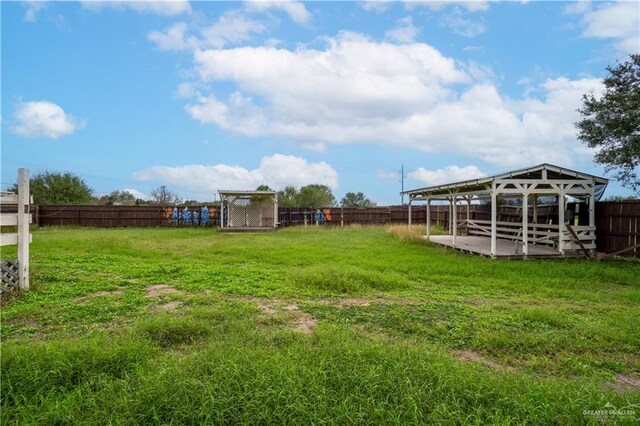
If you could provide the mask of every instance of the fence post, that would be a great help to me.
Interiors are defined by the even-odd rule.
[[[29,245],[30,241],[29,226],[29,207],[25,210],[25,206],[29,206],[30,202],[29,173],[27,169],[21,168],[18,171],[18,216],[17,220],[18,230],[17,242],[18,248],[19,284],[20,289],[25,290],[29,290]]]

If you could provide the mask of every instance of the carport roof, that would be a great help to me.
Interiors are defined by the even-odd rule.
[[[601,194],[608,183],[606,178],[601,177],[545,163],[539,165],[523,169],[508,172],[492,176],[446,184],[409,190],[402,192],[402,194],[407,194],[411,197],[426,196],[441,196],[452,195],[459,192],[469,193],[478,192],[486,193],[491,188],[491,184],[495,181],[521,180],[525,179],[530,180],[549,181],[560,180],[592,181],[596,187],[595,192]],[[546,179],[543,177],[546,173]]]

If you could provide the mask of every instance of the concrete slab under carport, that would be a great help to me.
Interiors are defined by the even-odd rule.
[[[495,257],[520,259],[529,258],[557,258],[576,257],[576,255],[571,253],[561,254],[555,249],[551,247],[543,245],[529,245],[529,252],[526,257],[522,252],[522,246],[521,242],[516,246],[516,241],[501,239],[496,239],[496,253]],[[449,235],[434,235],[424,238],[434,243],[461,251],[484,256],[491,257],[491,238],[480,236],[456,236],[455,247],[453,243],[453,236]]]

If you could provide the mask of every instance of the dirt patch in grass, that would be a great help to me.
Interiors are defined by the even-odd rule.
[[[455,357],[459,360],[465,362],[470,362],[481,363],[490,368],[494,370],[514,371],[515,369],[511,366],[500,364],[483,355],[478,352],[471,350],[460,350],[454,352]]]
[[[277,309],[276,309],[272,306],[266,303],[258,303],[263,313],[269,315],[273,315],[277,313]]]
[[[183,306],[183,302],[179,301],[172,301],[165,304],[157,306],[161,310],[168,311],[175,310]]]
[[[615,374],[616,382],[607,382],[606,386],[613,389],[619,393],[623,393],[627,391],[636,391],[636,392],[640,390],[640,378],[635,377],[631,375],[617,373]]]
[[[372,304],[385,304],[390,302],[383,299],[375,298],[377,299],[355,298],[348,298],[346,299],[337,300],[337,304],[340,308],[344,307],[353,306],[368,307]]]
[[[154,285],[147,287],[146,293],[146,297],[158,297],[166,295],[177,294],[181,294],[182,292],[168,285],[162,284],[157,284],[159,285]]]
[[[318,321],[318,320],[309,314],[302,311],[296,303],[291,303],[281,299],[268,299],[252,298],[251,301],[256,302],[264,314],[270,316],[277,315],[282,312],[287,318],[287,322],[292,325],[296,330],[308,335],[312,333]]]
[[[93,299],[101,297],[112,296],[121,296],[124,292],[124,288],[120,288],[110,291],[100,291],[89,294],[89,295],[76,298],[75,301],[79,303],[85,303]]]
[[[310,335],[317,324],[318,320],[310,315],[305,313],[297,317],[293,322],[295,329],[305,334]]]

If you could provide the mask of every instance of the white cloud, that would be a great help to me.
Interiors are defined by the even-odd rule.
[[[47,1],[43,0],[37,1],[25,1],[21,4],[26,8],[24,20],[27,22],[36,22],[38,13],[47,7]]]
[[[369,12],[382,13],[388,10],[392,3],[391,1],[375,0],[369,0],[367,1],[363,1],[359,2],[360,6],[365,10]]]
[[[475,21],[464,17],[459,11],[455,11],[455,12],[443,15],[440,19],[440,26],[449,28],[456,34],[470,38],[478,36],[486,31],[486,27],[484,23],[479,21]]]
[[[254,33],[263,33],[267,28],[261,23],[252,19],[248,18],[239,11],[229,11],[220,16],[216,23],[205,28],[201,31],[204,47],[221,48],[230,43],[234,44],[249,40]]]
[[[489,2],[480,0],[474,1],[461,1],[457,0],[443,1],[416,0],[414,1],[410,0],[405,2],[405,6],[410,10],[420,7],[426,7],[432,10],[439,11],[451,6],[464,9],[470,12],[476,12],[487,11],[489,8]]]
[[[456,182],[474,179],[485,176],[485,175],[478,167],[471,165],[460,167],[455,165],[451,165],[444,168],[435,170],[429,170],[421,167],[412,172],[409,173],[409,177],[429,186],[453,182]]]
[[[262,46],[194,51],[194,69],[199,89],[185,108],[193,119],[237,133],[254,137],[273,136],[284,137],[301,147],[321,152],[330,144],[374,143],[438,154],[462,154],[505,167],[526,165],[536,162],[559,162],[570,167],[577,158],[583,158],[573,123],[579,119],[576,109],[581,105],[581,95],[602,88],[599,80],[587,78],[572,80],[564,78],[548,79],[519,100],[501,95],[494,83],[491,69],[472,63],[463,63],[447,57],[425,43],[396,44],[376,41],[362,35],[344,32],[327,40],[324,48],[299,47],[294,50]],[[215,93],[218,82],[229,82],[236,88],[230,95],[222,97]]]
[[[229,44],[237,44],[249,40],[253,34],[263,33],[266,29],[264,24],[249,18],[237,10],[231,10],[219,16],[215,23],[199,28],[199,35],[189,35],[189,26],[183,22],[176,23],[169,27],[164,32],[153,30],[147,36],[148,40],[156,44],[157,48],[161,50],[174,50],[212,48],[220,49]]]
[[[581,22],[584,28],[582,35],[585,37],[615,40],[617,49],[625,53],[635,53],[640,52],[640,3],[636,1],[619,1],[621,2],[599,4],[595,7],[589,2],[580,2],[574,5],[568,6],[565,10],[569,13],[582,15]]]
[[[304,4],[298,1],[290,0],[280,0],[276,1],[260,0],[254,0],[252,1],[246,1],[245,4],[248,10],[262,12],[275,9],[276,10],[281,10],[288,14],[293,21],[299,24],[307,24],[311,18],[311,15],[306,8]]]
[[[67,114],[60,106],[54,103],[45,101],[37,101],[33,102],[20,102],[17,106],[13,114],[13,119],[14,123],[11,129],[15,134],[25,137],[58,139],[60,136],[69,135],[83,127],[84,123]]]
[[[150,32],[147,37],[149,40],[155,43],[158,49],[163,50],[181,50],[190,47],[189,43],[185,38],[185,33],[187,29],[187,24],[183,22],[172,24],[165,32],[156,31],[156,30]]]
[[[126,188],[121,190],[131,194],[137,199],[145,200],[148,199],[148,196],[144,193],[138,190],[131,188]]]
[[[392,30],[387,31],[385,34],[386,37],[392,40],[402,43],[412,43],[420,32],[418,28],[413,25],[413,21],[411,16],[407,16],[407,17],[399,19],[397,22],[398,25]]]
[[[470,46],[465,46],[463,49],[463,51],[484,51],[485,47],[481,45],[468,45]]]
[[[195,97],[199,95],[197,84],[188,82],[181,82],[174,93],[174,97],[178,98],[187,99]]]
[[[240,166],[232,166],[224,164],[210,165],[189,165],[173,167],[161,166],[154,166],[135,173],[133,177],[136,181],[147,182],[154,182],[182,188],[190,191],[201,198],[211,198],[212,194],[221,189],[251,190],[263,184],[279,190],[288,185],[292,185],[298,187],[309,184],[324,184],[335,190],[338,186],[338,174],[327,162],[312,163],[301,157],[277,154],[263,158],[257,168],[250,170]]]
[[[282,44],[282,40],[275,38],[269,38],[264,41],[264,45],[268,47],[276,47],[281,44]]]
[[[377,169],[379,170],[376,170],[376,175],[381,178],[385,179],[389,179],[399,177],[399,173],[395,172],[381,169]]]
[[[85,0],[81,2],[83,7],[96,11],[102,10],[104,8],[110,8],[118,10],[130,9],[140,13],[146,13],[167,16],[174,16],[191,12],[191,7],[188,0],[144,0],[122,1]]]

